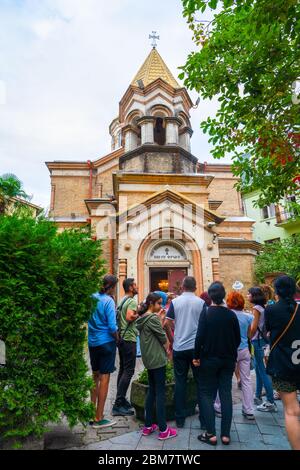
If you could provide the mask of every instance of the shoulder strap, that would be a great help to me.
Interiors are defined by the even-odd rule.
[[[124,305],[129,298],[128,296],[125,296],[120,303],[117,308],[120,312],[121,311]]]
[[[294,312],[292,316],[284,330],[276,340],[273,344],[270,350],[271,353],[273,350],[277,345],[282,338],[286,333],[290,327],[296,315],[298,308],[299,304],[297,304],[295,308]]]
[[[125,304],[128,300],[132,299],[132,297],[127,297],[120,305],[120,315],[122,314],[122,310]],[[122,336],[120,333],[120,337],[123,339],[126,333],[132,322],[127,322],[127,323],[126,327]]]

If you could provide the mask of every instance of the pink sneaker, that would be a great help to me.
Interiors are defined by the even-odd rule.
[[[146,425],[143,429],[142,434],[144,436],[148,436],[158,430],[158,426],[155,424],[154,424],[150,427],[146,427]]]
[[[172,438],[177,436],[177,430],[173,428],[168,427],[165,432],[160,432],[158,438],[160,440],[164,440]]]

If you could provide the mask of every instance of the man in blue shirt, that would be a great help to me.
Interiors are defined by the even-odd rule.
[[[110,374],[115,371],[116,346],[118,339],[118,329],[116,319],[115,303],[113,297],[118,280],[114,275],[106,275],[103,279],[103,286],[99,293],[94,294],[94,298],[98,300],[96,308],[91,317],[88,323],[88,341],[91,364],[95,386],[91,393],[91,399],[96,408],[96,415],[93,424],[93,428],[103,428],[112,426],[116,423],[108,419],[104,419],[104,408],[108,392],[110,378]]]

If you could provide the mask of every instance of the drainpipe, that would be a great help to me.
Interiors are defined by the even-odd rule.
[[[92,196],[92,186],[93,170],[93,165],[91,161],[89,159],[87,162],[89,170],[89,197],[91,200]]]

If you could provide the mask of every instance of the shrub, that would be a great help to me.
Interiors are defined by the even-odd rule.
[[[264,282],[265,274],[269,272],[283,272],[295,278],[299,283],[300,279],[300,265],[299,261],[300,257],[300,234],[297,234],[281,241],[275,242],[271,244],[265,244],[261,253],[256,257],[255,266],[255,272],[258,282]]]
[[[168,362],[166,368],[166,383],[169,384],[174,383],[175,380],[174,375],[174,371],[173,364],[170,362]],[[139,375],[137,381],[142,384],[147,385],[149,384],[148,380],[148,376],[147,369],[144,369]]]
[[[86,422],[93,414],[92,406],[87,399],[92,380],[88,377],[84,350],[86,338],[86,324],[92,308],[91,294],[99,288],[100,278],[103,274],[103,263],[101,259],[101,243],[92,241],[87,230],[72,230],[58,233],[56,227],[47,220],[15,216],[0,216],[0,337],[6,342],[6,367],[0,369],[0,434],[6,437],[14,436],[23,437],[31,434],[42,435],[47,422],[58,422],[64,413],[71,426],[79,422]]]

